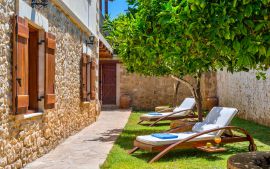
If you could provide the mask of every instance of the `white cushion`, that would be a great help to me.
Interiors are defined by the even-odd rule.
[[[219,128],[219,126],[215,124],[209,124],[201,122],[199,122],[195,124],[192,129],[193,132],[203,132],[208,130],[217,129]],[[215,134],[218,132],[211,132],[213,133],[208,133],[211,134]]]
[[[147,114],[143,114],[141,117],[156,118],[160,118],[172,113],[173,112],[168,112],[170,113],[159,113],[162,115],[155,115]],[[181,117],[186,115],[182,115],[187,113],[184,113],[187,111],[184,111],[184,112],[175,114],[170,116],[171,117]]]
[[[204,131],[207,129],[209,130],[214,128],[211,127],[214,127],[221,128],[229,125],[236,114],[237,114],[238,110],[234,108],[222,107],[213,107],[211,111],[208,114],[205,119],[202,123],[196,123],[192,130],[195,132]],[[221,131],[213,132],[220,136],[224,131],[222,129]]]
[[[180,106],[176,107],[173,111],[174,112],[176,112],[189,109],[193,109],[196,103],[194,98],[185,98],[185,99]],[[189,111],[185,111],[183,112],[178,113],[183,115],[181,116],[185,116],[189,114]]]
[[[180,112],[169,117],[181,117],[186,116],[191,112],[189,111],[184,111],[181,110],[193,109],[195,105],[195,103],[196,103],[194,98],[186,98],[182,103],[180,106],[176,107],[173,111],[174,112],[182,111],[182,112]],[[152,115],[148,113],[146,114],[144,114],[140,117],[156,118],[160,118],[165,116],[173,112],[164,112],[159,114],[162,114],[160,115]]]
[[[178,136],[178,138],[168,139],[162,139],[154,137],[150,135],[138,136],[136,138],[137,141],[147,144],[157,146],[163,145],[172,144],[180,140],[182,140],[195,134],[198,134],[195,132],[185,132],[181,133],[170,133]],[[203,140],[214,139],[215,136],[214,135],[207,134],[200,136],[189,141],[196,141]]]

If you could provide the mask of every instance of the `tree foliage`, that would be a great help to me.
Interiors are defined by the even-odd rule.
[[[159,76],[170,75],[182,80],[184,76],[189,75],[197,79],[205,72],[221,70],[225,68],[230,72],[247,71],[251,69],[255,69],[260,71],[268,69],[270,64],[270,21],[269,14],[270,0],[129,0],[130,7],[128,13],[120,16],[114,20],[107,22],[106,28],[110,33],[109,39],[113,44],[124,64],[129,71],[147,75],[152,75]],[[194,95],[200,84],[196,86],[192,86]],[[264,76],[263,72],[257,75]]]

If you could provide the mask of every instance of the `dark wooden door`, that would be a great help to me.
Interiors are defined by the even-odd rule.
[[[107,63],[101,65],[101,85],[102,89],[101,94],[102,104],[116,104],[116,64],[114,63]]]

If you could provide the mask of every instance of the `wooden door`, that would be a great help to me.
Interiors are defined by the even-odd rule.
[[[101,94],[102,104],[111,104],[115,105],[116,103],[116,63],[107,63],[101,65],[101,85],[102,89]]]

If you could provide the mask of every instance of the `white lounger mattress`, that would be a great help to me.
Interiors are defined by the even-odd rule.
[[[172,113],[172,112],[167,113],[169,112],[165,113],[159,113],[162,115],[156,115],[144,114],[140,117],[154,118],[160,118]],[[180,113],[174,114],[169,117],[180,117],[187,116],[185,114],[187,113],[182,112]]]
[[[154,137],[150,135],[138,136],[136,138],[137,141],[147,144],[157,146],[163,145],[172,144],[180,140],[182,140],[195,134],[198,134],[195,132],[184,132],[180,133],[170,133],[178,136],[178,138],[168,139],[162,139]],[[215,135],[209,134],[205,134],[191,140],[189,141],[196,141],[203,140],[214,139],[215,137]]]

